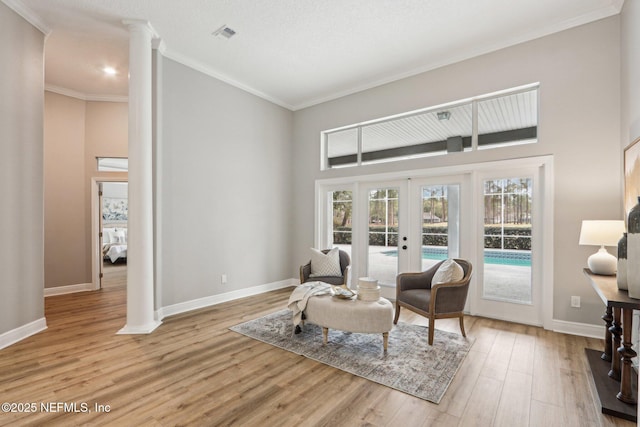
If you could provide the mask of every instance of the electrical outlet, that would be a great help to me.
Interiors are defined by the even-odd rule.
[[[571,307],[578,308],[580,308],[581,304],[580,300],[580,296],[571,296]]]
[[[222,274],[221,277],[221,282],[222,284],[226,284],[227,282],[227,276],[226,274]]]

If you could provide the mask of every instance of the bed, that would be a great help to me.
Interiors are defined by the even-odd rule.
[[[103,238],[102,245],[103,260],[108,260],[112,263],[116,263],[120,260],[126,261],[127,255],[127,227],[104,227],[102,235]]]

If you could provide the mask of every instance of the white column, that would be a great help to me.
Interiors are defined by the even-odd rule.
[[[153,221],[152,176],[152,43],[155,33],[147,21],[122,21],[128,27],[130,35],[129,48],[129,107],[128,130],[129,184],[127,270],[127,315],[126,324],[119,334],[144,334],[152,332],[160,324],[154,317]]]

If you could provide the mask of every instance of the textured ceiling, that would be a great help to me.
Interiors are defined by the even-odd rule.
[[[122,19],[141,19],[149,21],[162,39],[166,56],[293,110],[301,108],[424,71],[619,13],[624,0],[265,0],[1,0],[51,32],[46,43],[45,76],[48,87],[75,92],[89,99],[127,95],[128,36]],[[214,37],[210,34],[225,23],[238,33],[232,38]],[[113,65],[120,73],[109,79],[100,73],[104,65]]]

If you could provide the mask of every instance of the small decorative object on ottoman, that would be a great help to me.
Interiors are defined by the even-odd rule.
[[[359,278],[358,289],[358,294],[357,298],[363,301],[377,301],[380,297],[380,286],[378,286],[378,281],[375,279],[367,277]]]

